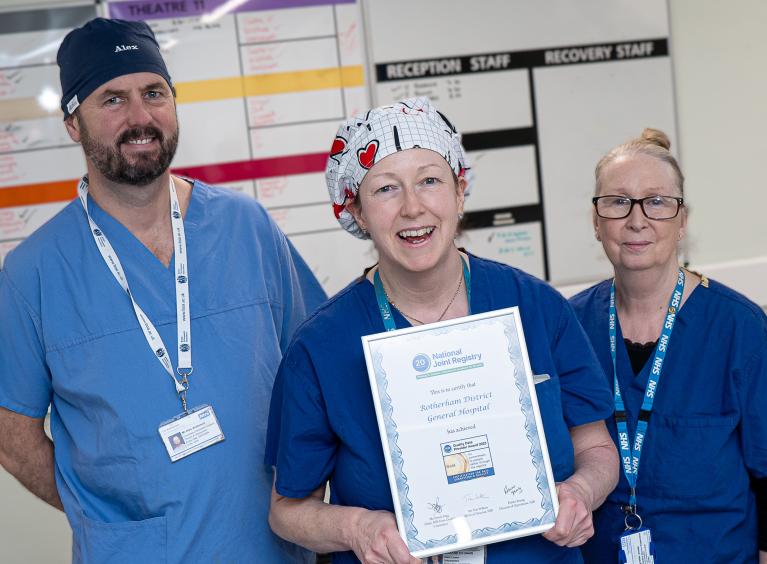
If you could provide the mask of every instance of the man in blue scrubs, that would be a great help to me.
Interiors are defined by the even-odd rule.
[[[59,50],[65,124],[72,139],[83,145],[88,171],[78,187],[79,197],[10,254],[0,280],[0,463],[35,495],[66,513],[73,530],[74,562],[309,562],[312,555],[273,536],[267,522],[272,470],[262,465],[268,404],[274,375],[294,329],[325,296],[309,269],[258,202],[234,193],[170,175],[169,168],[178,140],[174,90],[154,36],[146,24],[97,19],[68,34]],[[50,405],[52,443],[43,432],[43,420]]]

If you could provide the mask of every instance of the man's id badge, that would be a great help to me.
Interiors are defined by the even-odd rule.
[[[620,547],[619,562],[629,564],[655,564],[655,549],[650,530],[646,528],[642,527],[638,529],[630,529],[625,531],[620,538]]]
[[[422,563],[427,564],[485,564],[486,560],[486,552],[484,546],[460,550],[453,552],[440,555],[436,555],[422,559]]]
[[[161,424],[158,431],[172,462],[179,460],[216,443],[224,440],[224,436],[211,405],[201,405],[185,413],[180,414],[172,419]]]

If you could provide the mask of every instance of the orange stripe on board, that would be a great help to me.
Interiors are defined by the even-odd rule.
[[[5,188],[0,188],[0,208],[15,207],[69,201],[76,197],[78,179],[46,183],[22,185]]]

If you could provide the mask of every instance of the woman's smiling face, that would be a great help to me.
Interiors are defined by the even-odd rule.
[[[349,208],[360,226],[368,232],[376,246],[383,269],[401,269],[411,272],[425,272],[438,265],[449,256],[463,208],[465,180],[459,177],[457,186],[453,172],[441,155],[431,150],[416,148],[391,154],[374,165],[363,179],[355,203]]]
[[[683,207],[675,218],[664,220],[654,220],[646,218],[639,204],[635,204],[627,217],[620,219],[605,219],[595,215],[594,221],[597,238],[601,241],[606,254],[616,269],[641,270],[677,263],[677,243],[683,238],[686,226],[686,211]],[[677,186],[671,165],[655,157],[645,154],[637,154],[620,156],[605,166],[601,173],[599,181],[600,189],[597,196],[614,195],[637,199],[652,196],[682,196]]]

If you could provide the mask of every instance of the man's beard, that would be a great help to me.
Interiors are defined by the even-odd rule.
[[[80,120],[81,142],[85,155],[102,175],[109,180],[116,183],[139,186],[145,186],[161,176],[168,168],[175,154],[178,143],[178,127],[170,137],[166,138],[160,130],[150,126],[126,130],[118,139],[114,147],[101,144],[90,136],[83,120]],[[151,153],[132,155],[132,163],[120,152],[120,146],[132,139],[139,139],[152,136],[158,141],[160,146],[159,153]]]

